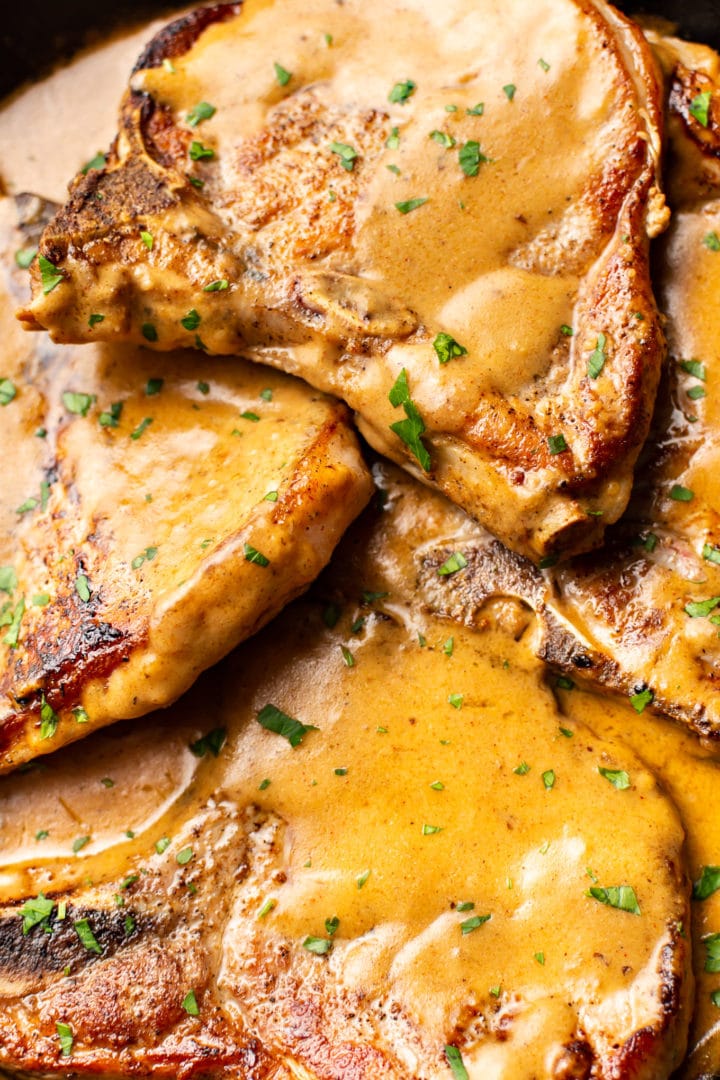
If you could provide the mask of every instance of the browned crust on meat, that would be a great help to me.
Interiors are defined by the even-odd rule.
[[[198,8],[163,27],[148,44],[136,62],[133,72],[162,65],[164,59],[173,59],[188,51],[206,28],[215,23],[224,21],[239,13],[242,6],[241,2],[212,5]]]

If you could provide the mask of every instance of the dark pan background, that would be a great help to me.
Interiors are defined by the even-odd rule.
[[[122,25],[176,10],[180,5],[157,0],[35,0],[9,0],[2,15],[0,30],[0,96],[4,96],[22,83],[43,74],[56,60],[66,58],[79,47]],[[617,6],[629,14],[644,12],[663,16],[678,24],[681,36],[703,41],[720,49],[720,0],[616,0]],[[530,5],[537,0],[524,0]]]

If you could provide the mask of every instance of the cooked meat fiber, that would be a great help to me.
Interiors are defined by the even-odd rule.
[[[291,378],[234,360],[208,362],[199,381],[193,353],[158,356],[136,347],[61,348],[21,334],[8,311],[25,288],[25,273],[9,262],[24,240],[12,231],[13,203],[2,204],[3,280],[3,359],[1,449],[6,465],[0,505],[0,771],[7,770],[115,720],[141,714],[172,702],[205,669],[258,629],[307,586],[327,562],[337,539],[368,499],[371,485],[343,406]]]
[[[120,132],[105,166],[76,179],[67,205],[44,233],[32,302],[19,314],[27,328],[48,328],[56,341],[125,341],[165,350],[200,342],[182,323],[189,309],[201,315],[201,345],[209,353],[238,353],[284,369],[348,401],[372,445],[451,497],[511,547],[532,557],[593,547],[627,504],[635,459],[647,433],[664,347],[649,282],[646,241],[665,226],[667,214],[655,177],[660,143],[660,92],[651,55],[639,31],[602,0],[545,0],[541,3],[413,0],[410,4],[294,0],[273,4],[250,0],[245,5],[203,9],[172,24],[152,42],[136,66],[122,109]]]
[[[129,759],[112,764],[118,737],[110,730],[51,760],[43,784],[34,789],[33,818],[50,833],[42,843],[29,843],[16,814],[32,779],[19,773],[0,782],[5,861],[0,912],[0,1066],[32,1075],[302,1078],[309,1080],[436,1080],[451,1075],[450,1060],[462,1061],[471,1080],[664,1079],[683,1059],[691,993],[689,915],[682,829],[672,804],[643,764],[621,740],[602,739],[560,714],[526,639],[517,641],[488,614],[482,632],[426,614],[418,595],[388,594],[396,517],[406,510],[393,498],[354,527],[323,581],[196,685],[163,719],[151,718],[128,744]],[[126,795],[136,785],[143,800],[129,841]],[[89,841],[69,862],[78,810]],[[155,798],[145,781],[159,762],[164,780]],[[87,795],[66,798],[68,772]]]

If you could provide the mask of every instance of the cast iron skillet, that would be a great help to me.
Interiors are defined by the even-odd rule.
[[[39,0],[10,0],[3,13],[0,28],[0,96],[5,95],[24,82],[42,75],[55,61],[68,57],[79,47],[121,26],[176,10],[183,2],[172,3],[167,0]],[[705,42],[720,49],[720,0],[614,0],[619,8],[628,13],[646,12],[663,16],[678,24],[680,36]],[[536,0],[524,0],[530,5]]]

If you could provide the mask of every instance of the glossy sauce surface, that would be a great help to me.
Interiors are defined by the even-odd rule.
[[[662,835],[680,838],[672,809],[632,754],[615,742],[610,757],[602,757],[603,744],[583,728],[569,739],[558,728],[576,729],[556,712],[539,668],[524,648],[496,635],[484,635],[481,645],[467,630],[398,612],[389,625],[371,615],[359,642],[344,617],[342,642],[355,656],[357,666],[347,669],[337,640],[321,629],[315,646],[307,644],[303,618],[295,628],[297,661],[279,665],[267,633],[262,644],[271,674],[261,688],[229,671],[221,697],[214,682],[201,688],[201,713],[194,697],[170,715],[123,734],[123,756],[110,732],[51,761],[50,772],[3,779],[0,791],[3,899],[79,885],[85,877],[112,878],[137,865],[158,838],[186,825],[208,792],[221,790],[283,812],[291,824],[287,881],[277,892],[276,926],[289,934],[323,933],[323,919],[337,912],[349,937],[382,922],[389,931],[371,960],[359,953],[347,969],[359,980],[372,979],[376,961],[403,992],[411,955],[424,984],[420,1004],[432,1021],[438,977],[445,990],[468,969],[480,994],[496,986],[562,988],[589,948],[587,940],[558,938],[570,902],[601,941],[618,949],[602,982],[604,988],[620,984],[618,924],[626,942],[650,951],[659,927],[658,891],[637,889],[646,920],[613,911],[585,898],[587,864],[605,885],[636,878],[638,842],[660,855]],[[692,740],[667,723],[637,717],[625,707],[576,692],[563,696],[563,710],[598,733],[627,740],[659,775],[680,809],[688,839],[691,872],[720,861],[720,841],[714,808],[719,768]],[[318,726],[295,751],[248,720],[247,704],[261,706],[269,698]],[[51,149],[67,138],[50,110],[34,112],[38,88],[13,106],[47,162],[56,160]],[[711,1042],[716,1019],[705,992],[715,986],[705,977],[692,1037],[705,1067],[718,1067]],[[188,743],[215,722],[227,723],[231,733],[228,757],[200,763],[188,750]],[[462,917],[449,904],[473,899],[476,914],[492,913],[494,918],[447,950],[446,940]],[[705,958],[698,935],[720,929],[717,897],[694,907],[697,971]],[[620,793],[596,773],[598,763],[629,769],[638,787]],[[607,843],[597,809],[601,804],[620,842]],[[98,97],[73,78],[88,116]],[[92,841],[77,855],[69,854],[74,839],[88,833]],[[453,86],[452,101],[474,105],[473,95]],[[12,156],[2,155],[6,184],[31,186],[7,173]],[[540,774],[552,767],[557,786],[546,791]],[[492,100],[505,111],[513,106],[492,86]],[[559,1003],[553,1005],[557,1032],[567,1023]],[[568,874],[572,899],[553,887]],[[485,797],[490,783],[503,796],[497,805]],[[524,759],[533,766],[524,777],[511,771]],[[447,702],[449,693],[464,694],[460,711]],[[58,179],[45,174],[48,193],[58,194]],[[422,824],[439,825],[443,831],[423,836]],[[71,168],[97,148],[95,137]],[[442,645],[453,635],[453,657],[446,656]],[[356,878],[369,869],[372,873],[359,891]],[[414,899],[417,878],[422,880],[423,900]],[[425,634],[428,646],[419,648],[416,632]],[[388,669],[389,654],[398,657],[396,670]],[[544,967],[532,955],[544,951]],[[351,711],[352,726],[341,721]]]

